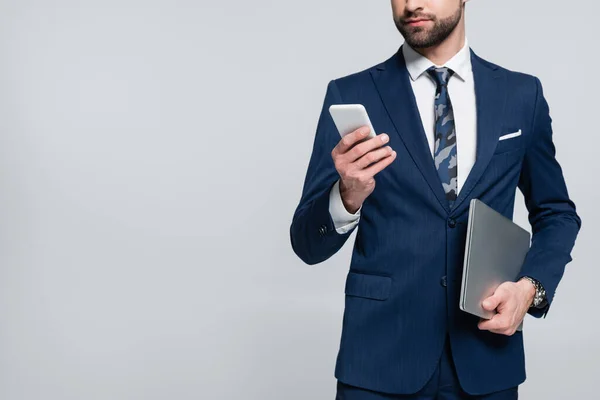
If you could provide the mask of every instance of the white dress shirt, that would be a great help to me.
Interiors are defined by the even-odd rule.
[[[473,75],[471,63],[470,50],[466,39],[462,49],[447,62],[443,66],[453,69],[454,73],[448,81],[448,92],[453,108],[456,133],[458,166],[457,173],[457,193],[459,193],[464,182],[471,170],[475,161],[476,153],[476,104]],[[432,156],[434,155],[435,118],[434,109],[436,84],[426,70],[435,64],[404,43],[402,49],[413,90]],[[337,232],[342,234],[351,230],[358,224],[361,208],[354,214],[349,213],[343,204],[340,193],[338,180],[330,192],[329,210]]]

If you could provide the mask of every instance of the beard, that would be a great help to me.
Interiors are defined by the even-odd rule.
[[[460,21],[462,14],[463,6],[460,6],[454,15],[443,19],[439,19],[433,15],[412,14],[404,14],[394,20],[397,28],[404,38],[408,45],[415,49],[432,47],[442,43],[454,30]],[[404,22],[409,18],[423,18],[430,19],[433,23],[433,27],[429,30],[422,26],[411,27]]]

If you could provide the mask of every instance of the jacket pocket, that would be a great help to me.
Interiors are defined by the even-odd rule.
[[[385,300],[389,297],[391,289],[392,278],[387,276],[372,275],[353,272],[349,272],[346,280],[345,291],[345,295],[360,297],[377,300]]]
[[[502,140],[498,140],[494,153],[495,154],[499,154],[521,149],[524,147],[524,138],[522,134],[520,134],[517,136],[509,136],[513,134],[509,134],[507,135],[503,134],[502,136],[508,136],[508,138]]]

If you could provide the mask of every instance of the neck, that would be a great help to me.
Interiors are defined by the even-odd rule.
[[[465,32],[464,19],[456,27],[452,33],[441,43],[435,46],[426,48],[414,49],[419,53],[428,59],[436,65],[440,66],[443,65],[455,55],[464,47],[465,41]]]

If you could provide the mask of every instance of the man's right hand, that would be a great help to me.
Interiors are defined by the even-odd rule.
[[[342,200],[347,211],[353,214],[359,210],[365,200],[373,191],[375,187],[375,181],[374,176],[392,163],[396,156],[396,152],[389,146],[381,147],[389,141],[388,134],[382,134],[362,142],[369,135],[370,127],[362,127],[343,137],[333,150],[331,154],[336,168],[340,176],[340,192]]]

